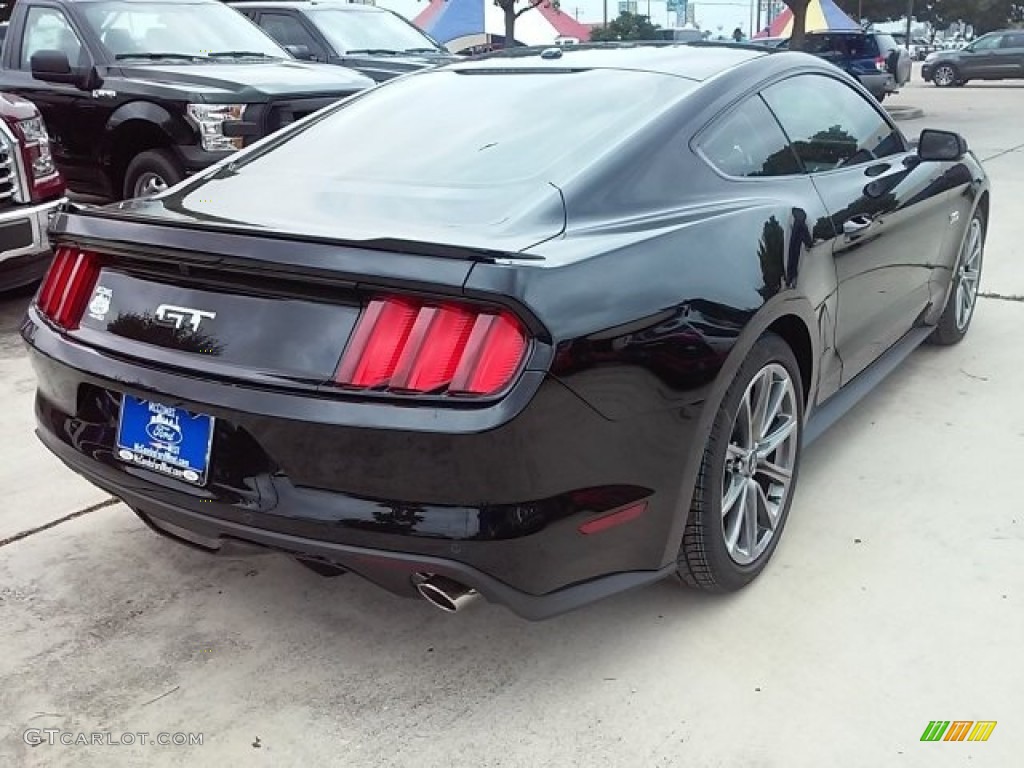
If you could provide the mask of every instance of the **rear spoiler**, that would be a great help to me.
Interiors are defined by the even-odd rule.
[[[368,240],[349,240],[342,238],[295,234],[281,231],[256,229],[208,219],[201,223],[170,219],[156,219],[142,215],[135,215],[113,206],[102,206],[66,201],[55,209],[50,225],[50,235],[57,239],[83,237],[90,239],[107,239],[106,232],[110,232],[115,222],[141,227],[146,226],[196,232],[206,232],[219,234],[256,236],[273,240],[416,255],[486,263],[493,263],[503,260],[528,261],[544,261],[544,257],[534,254],[490,249],[478,247],[387,238]]]

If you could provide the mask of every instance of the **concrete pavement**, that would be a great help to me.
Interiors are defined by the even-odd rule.
[[[787,531],[770,569],[749,589],[723,600],[685,592],[668,581],[538,625],[483,603],[451,618],[420,602],[399,600],[351,576],[325,580],[280,557],[218,560],[164,541],[146,529],[120,504],[88,512],[0,548],[0,766],[425,766],[818,768],[1016,766],[1024,749],[1024,505],[1012,479],[1024,464],[1024,408],[1017,397],[1024,364],[1024,303],[1010,298],[1024,293],[1021,252],[1024,155],[1021,90],[986,86],[944,91],[916,84],[895,98],[923,107],[926,118],[901,124],[908,134],[928,125],[955,127],[986,158],[994,181],[993,215],[981,302],[968,340],[953,349],[924,348],[808,452]],[[2,307],[0,473],[9,501],[0,514],[0,540],[92,506],[106,497],[67,472],[31,439],[31,374],[12,335],[24,297]],[[27,746],[21,737],[26,728],[114,732],[202,732],[203,746]],[[921,733],[934,720],[998,720],[986,743],[920,743]]]

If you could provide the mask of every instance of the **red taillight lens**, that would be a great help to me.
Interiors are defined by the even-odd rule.
[[[496,393],[509,384],[521,365],[527,349],[526,333],[517,319],[508,313],[452,303],[428,303],[388,297],[373,300],[363,312],[337,370],[334,382],[343,386],[362,389],[382,388],[401,393],[445,393],[453,395],[488,395]]]
[[[57,325],[67,330],[76,330],[79,322],[96,284],[101,267],[101,259],[96,253],[65,247],[59,247],[38,294],[37,304],[42,313]]]

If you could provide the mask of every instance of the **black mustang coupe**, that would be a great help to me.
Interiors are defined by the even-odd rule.
[[[761,573],[778,544],[792,503],[803,448],[920,343],[956,344],[968,330],[977,297],[990,200],[986,174],[959,134],[928,130],[911,143],[857,81],[817,57],[750,46],[651,44],[515,50],[396,79],[308,117],[153,198],[102,208],[64,207],[52,223],[56,260],[24,322],[23,332],[38,379],[38,436],[72,469],[126,502],[155,531],[210,551],[257,546],[285,552],[325,575],[351,571],[397,594],[422,597],[451,612],[480,595],[534,620],[667,576],[712,591],[738,590]]]

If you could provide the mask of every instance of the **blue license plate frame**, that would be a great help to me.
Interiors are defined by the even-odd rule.
[[[205,486],[209,475],[215,421],[214,417],[125,394],[121,400],[115,444],[115,454],[122,462],[161,474],[192,485]]]

